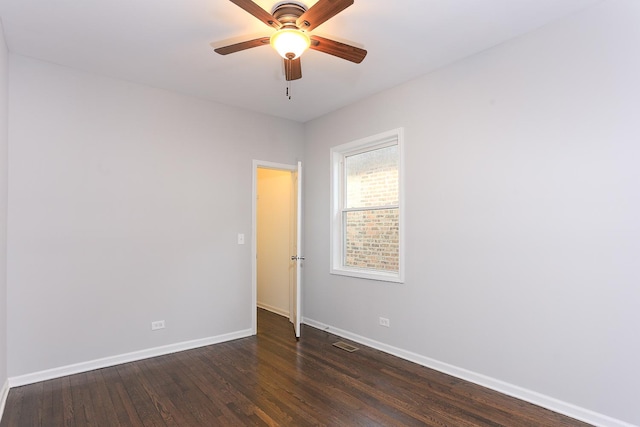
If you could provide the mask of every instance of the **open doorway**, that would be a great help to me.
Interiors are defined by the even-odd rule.
[[[258,168],[257,179],[256,221],[257,243],[257,306],[283,316],[290,317],[291,299],[291,256],[293,252],[295,225],[292,172],[287,170]]]
[[[253,230],[252,237],[253,261],[253,301],[252,306],[253,332],[257,334],[257,309],[259,308],[288,318],[293,325],[295,337],[300,338],[300,262],[302,258],[298,256],[300,219],[300,189],[299,185],[301,164],[295,165],[286,165],[267,162],[254,161],[253,212]]]

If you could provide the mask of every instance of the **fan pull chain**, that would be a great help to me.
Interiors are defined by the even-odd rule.
[[[285,65],[287,69],[286,74],[287,76],[291,76],[292,70],[292,56],[287,58],[289,59],[285,61]],[[287,96],[290,101],[292,97],[291,92],[291,80],[287,79],[286,96]]]

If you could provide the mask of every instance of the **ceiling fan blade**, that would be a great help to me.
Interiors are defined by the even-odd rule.
[[[250,0],[229,0],[267,25],[275,28],[279,29],[283,26],[279,21],[257,4]]]
[[[299,58],[291,60],[284,58],[284,65],[285,71],[286,81],[296,80],[302,78],[301,62]]]
[[[354,3],[354,0],[320,0],[297,19],[296,24],[301,30],[310,31],[317,27]]]
[[[261,38],[255,39],[234,44],[226,46],[221,47],[214,49],[217,54],[225,55],[252,48],[267,45],[271,42],[269,37],[263,37]]]
[[[356,63],[361,63],[367,54],[366,50],[333,40],[313,35],[311,37],[311,42],[310,49],[322,52]]]

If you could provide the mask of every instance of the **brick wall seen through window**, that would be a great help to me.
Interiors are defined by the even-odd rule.
[[[343,213],[343,222],[345,229],[344,266],[352,267],[397,272],[399,268],[399,252],[398,167],[397,147],[396,145],[351,156],[346,158],[346,208],[361,208],[357,210],[349,210]],[[368,206],[376,209],[366,209]]]

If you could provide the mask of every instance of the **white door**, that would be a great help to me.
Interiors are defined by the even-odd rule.
[[[296,240],[294,253],[291,257],[291,261],[295,264],[293,269],[295,270],[293,287],[293,321],[296,339],[299,339],[301,330],[301,320],[302,316],[301,307],[301,289],[302,285],[301,272],[301,265],[304,259],[301,241],[302,241],[301,223],[302,215],[302,163],[298,161],[297,171],[292,174],[293,178],[294,186],[296,213],[295,217],[296,221]]]

